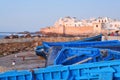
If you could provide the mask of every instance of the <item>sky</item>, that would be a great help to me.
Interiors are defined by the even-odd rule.
[[[100,17],[109,17],[115,19],[120,19],[120,0],[0,0],[0,32],[15,32],[28,31],[32,32],[39,31],[41,27],[42,28],[46,28],[45,27],[54,25],[55,22],[61,17],[69,16],[73,17],[77,17],[77,19],[87,19],[95,17],[95,18]]]

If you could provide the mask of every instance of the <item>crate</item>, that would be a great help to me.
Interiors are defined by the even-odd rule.
[[[8,71],[6,72],[0,73],[0,80],[32,80],[32,73],[28,70],[18,70],[20,71],[14,70],[10,70],[12,71]]]

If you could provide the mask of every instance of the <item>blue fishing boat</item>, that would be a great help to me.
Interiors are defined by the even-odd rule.
[[[41,68],[33,69],[32,71],[30,70],[13,70],[5,72],[0,73],[0,80],[120,80],[120,60],[113,60],[109,61],[104,61],[100,62],[88,63],[73,65],[66,65],[68,66],[58,65],[50,66],[45,68]]]
[[[112,60],[116,59],[114,60],[120,59],[120,52],[112,50],[106,49],[92,48],[66,48],[66,47],[62,49],[58,54],[58,55],[54,61],[54,64],[57,65],[68,65],[77,64],[88,63],[97,62],[104,61]]]
[[[95,36],[83,39],[84,40],[77,40],[64,42],[44,42],[42,43],[44,47],[48,48],[52,46],[64,46],[64,44],[71,44],[78,43],[87,42],[91,42],[95,41],[93,42],[101,41],[102,35],[102,34]]]
[[[111,40],[113,41],[102,41],[88,42],[74,42],[61,44],[57,43],[47,43],[46,41],[45,46],[42,46],[42,50],[44,50],[44,52],[43,54],[40,50],[41,49],[39,49],[35,51],[39,51],[35,53],[37,54],[38,53],[38,56],[42,56],[41,55],[45,54],[44,56],[43,57],[47,58],[46,57],[46,56],[47,55],[48,61],[51,61],[51,59],[55,59],[55,58],[60,50],[64,47],[72,47],[83,48],[90,47],[104,49],[109,49],[113,50],[120,51],[120,41],[116,40]],[[52,62],[49,62],[49,64],[50,63]],[[45,55],[46,52],[47,54],[46,53]]]
[[[94,41],[101,41],[102,35],[102,34],[95,36],[83,39],[84,40],[78,40],[65,42],[43,42],[43,45],[41,46],[37,46],[35,50],[36,55],[41,56],[46,59],[48,57],[46,56],[49,51],[50,46],[55,46],[53,45],[58,46],[58,45],[61,46],[64,44],[69,43],[67,44],[72,43],[77,43],[81,42]]]
[[[63,66],[61,65],[54,66],[50,66],[46,68],[36,69],[34,69],[34,78],[37,80],[120,80],[120,60],[113,60],[109,61],[105,61],[99,62],[89,63],[74,65]]]

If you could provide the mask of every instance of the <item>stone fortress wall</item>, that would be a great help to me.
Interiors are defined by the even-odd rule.
[[[109,31],[113,31],[113,30],[117,31],[115,30],[120,30],[120,22],[119,20],[115,20],[107,17],[104,17],[94,18],[86,20],[79,20],[73,17],[74,18],[70,17],[64,17],[66,18],[61,18],[57,21],[55,23],[53,26],[40,29],[40,31],[46,33],[51,33],[49,32],[53,33],[64,34],[62,33],[75,35],[82,34],[87,34],[94,33],[92,34],[96,33],[94,34],[99,33],[105,33],[103,32],[109,33]]]

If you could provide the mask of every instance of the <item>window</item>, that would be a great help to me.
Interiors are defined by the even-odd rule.
[[[95,26],[98,27],[98,25]]]
[[[107,22],[106,19],[105,22]]]
[[[99,22],[100,24],[100,19]]]
[[[103,24],[103,19],[102,22]]]

